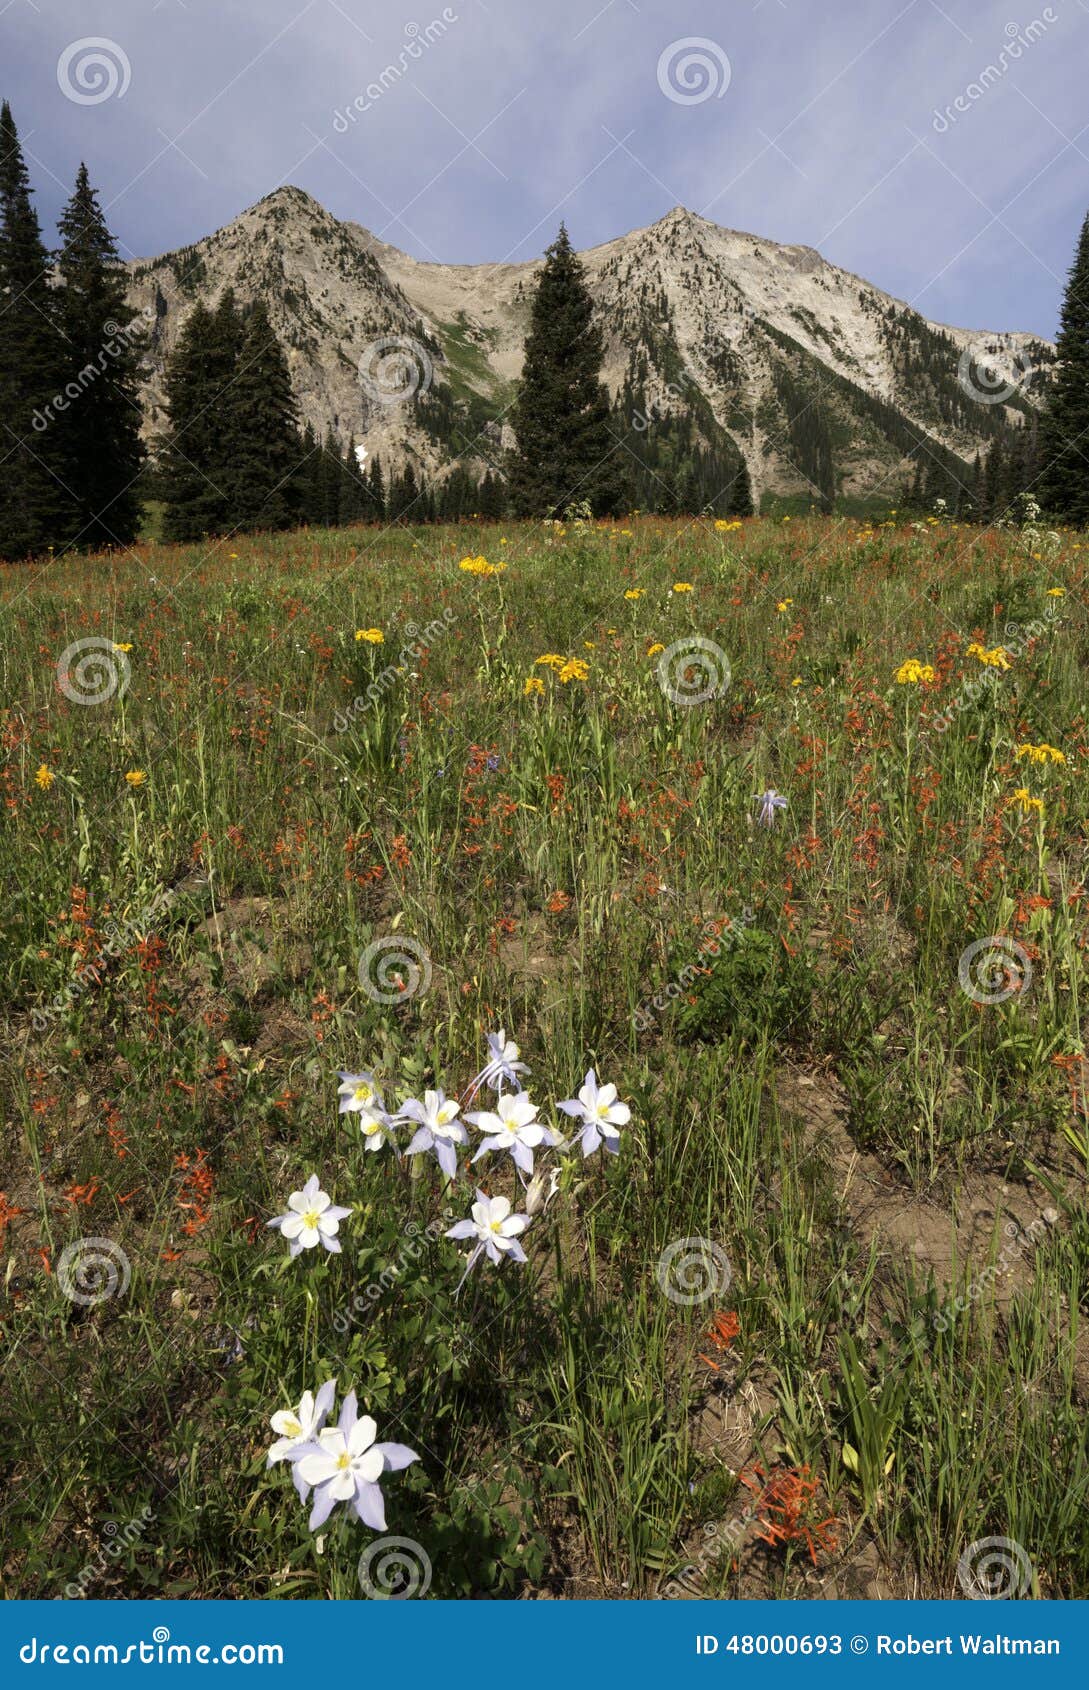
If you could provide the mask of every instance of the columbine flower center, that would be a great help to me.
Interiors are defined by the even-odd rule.
[[[370,1085],[362,1084],[356,1087],[353,1095],[354,1101],[365,1104],[369,1102],[373,1094]]]
[[[312,1209],[308,1209],[302,1216],[305,1227],[314,1230],[318,1229],[319,1211]]]
[[[337,1466],[339,1470],[345,1470],[349,1468],[351,1464],[351,1458],[348,1452],[344,1450],[337,1458]]]

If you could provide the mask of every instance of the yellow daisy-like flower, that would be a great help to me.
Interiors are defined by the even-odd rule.
[[[804,684],[802,677],[794,677],[791,684],[794,689],[801,686]]]
[[[625,590],[624,596],[626,600],[635,601],[639,599],[643,594],[646,589],[640,588],[634,588]]]
[[[365,642],[375,645],[384,643],[384,632],[378,628],[358,629],[355,634],[355,642]]]
[[[986,666],[1007,670],[1011,667],[1008,655],[1002,646],[986,649],[978,642],[972,642],[967,646],[966,655],[971,655],[976,657],[980,663]]]
[[[125,773],[125,781],[133,788],[139,788],[146,784],[148,777],[145,771],[141,770],[131,770]]]
[[[1059,749],[1044,742],[1036,745],[1026,742],[1016,747],[1015,755],[1019,760],[1026,757],[1034,763],[1041,764],[1052,763],[1065,765],[1067,760],[1064,753]]]
[[[733,532],[742,528],[742,523],[740,519],[727,520],[719,518],[715,520],[714,525],[715,531],[720,532]]]
[[[562,655],[554,653],[547,653],[535,659],[535,666],[547,666],[557,671],[563,667],[566,660]]]
[[[665,649],[664,644],[656,641],[647,647],[646,656],[653,657]]]
[[[933,666],[921,663],[913,658],[904,662],[896,672],[895,677],[896,683],[900,685],[917,684],[924,682],[933,682],[935,678],[935,672]]]
[[[792,606],[794,602],[792,598],[786,598],[777,602],[777,611],[781,613],[785,612]]]
[[[1026,787],[1015,790],[1009,802],[1020,804],[1022,814],[1029,814],[1034,811],[1042,817],[1044,808],[1043,800],[1030,795]]]
[[[125,642],[121,643],[113,642],[113,650],[119,653],[126,654],[132,651],[133,647],[132,642]]]
[[[527,698],[531,696],[544,694],[544,682],[539,677],[531,676],[525,680],[523,688],[523,696]]]
[[[588,679],[589,667],[585,661],[575,658],[569,658],[558,671],[559,680],[565,684],[572,679],[582,681]]]
[[[674,583],[672,589],[673,593],[687,593],[693,590],[692,584],[687,582],[680,581]]]
[[[41,790],[46,791],[53,785],[56,777],[46,764],[42,763],[37,770],[34,777],[35,782]]]
[[[483,556],[471,557],[467,556],[460,561],[459,567],[462,571],[478,577],[493,577],[505,570],[505,562],[492,564]]]
[[[1065,596],[1065,588],[1061,587],[1055,587],[1047,590],[1047,596],[1056,597]]]

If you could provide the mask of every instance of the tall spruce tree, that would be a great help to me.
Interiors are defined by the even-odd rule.
[[[266,306],[259,299],[250,314],[226,408],[233,470],[231,485],[231,525],[246,529],[283,529],[295,520],[293,485],[301,456],[297,409],[286,359],[270,323]],[[324,499],[324,477],[319,474],[318,497]]]
[[[509,484],[511,502],[516,515],[561,517],[568,506],[586,501],[598,515],[617,514],[624,506],[627,488],[622,449],[610,429],[610,401],[600,378],[604,342],[593,320],[593,308],[582,265],[562,224],[557,238],[548,249],[535,294],[519,394],[511,416],[517,444],[510,461]]]
[[[54,398],[63,394],[68,360],[58,326],[55,294],[50,285],[50,260],[42,240],[27,172],[10,106],[5,101],[0,112],[0,558],[17,559],[42,551],[72,531],[74,502],[64,484]]]
[[[159,459],[166,496],[164,532],[168,540],[189,541],[228,531],[239,524],[234,516],[237,436],[234,388],[241,360],[242,326],[232,290],[227,289],[212,313],[199,301],[186,320],[166,369],[166,394],[169,428]]]
[[[72,529],[64,538],[87,548],[130,543],[137,535],[142,506],[135,485],[145,453],[140,440],[139,363],[145,343],[136,312],[127,304],[125,282],[115,247],[84,165],[80,165],[73,195],[58,223],[63,244],[59,256],[56,308],[66,356],[78,394],[69,401],[57,423],[64,483],[74,498]]]
[[[1052,516],[1076,526],[1089,526],[1089,215],[1083,223],[1062,306],[1057,344],[1057,366],[1040,432],[1039,446],[1041,471],[1039,487],[1040,502]]]

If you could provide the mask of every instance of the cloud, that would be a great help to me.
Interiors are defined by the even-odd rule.
[[[43,219],[50,229],[82,157],[86,159],[127,253],[147,255],[197,240],[285,180],[305,188],[338,216],[351,218],[420,258],[464,263],[536,256],[565,216],[577,245],[593,245],[656,219],[678,201],[727,225],[810,246],[943,321],[1053,333],[1062,283],[1085,206],[1080,70],[1089,44],[1089,15],[1070,0],[1029,8],[1017,23],[993,0],[965,9],[931,0],[762,0],[751,10],[710,0],[548,0],[412,0],[99,0],[14,0],[0,18],[7,86],[27,146]],[[81,100],[58,84],[58,61],[91,34],[118,49],[130,71],[124,91]],[[694,56],[730,69],[703,99],[697,83],[663,90],[658,64],[682,36],[710,42]],[[960,97],[967,107],[943,127],[934,119]]]

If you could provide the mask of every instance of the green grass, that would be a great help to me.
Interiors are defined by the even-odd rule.
[[[1089,811],[1083,544],[1079,536],[795,518],[729,528],[684,522],[306,533],[7,569],[1,576],[4,1173],[2,1177],[4,1594],[358,1597],[357,1560],[376,1534],[337,1513],[315,1539],[283,1465],[265,1470],[270,1416],[333,1375],[419,1462],[384,1479],[389,1529],[427,1556],[432,1596],[653,1596],[693,1564],[699,1594],[807,1596],[849,1591],[857,1558],[876,1553],[888,1593],[955,1595],[961,1554],[987,1536],[1019,1545],[1031,1594],[1071,1598],[1089,1584],[1084,1070],[1085,874]],[[336,1070],[373,1069],[393,1101],[435,1085],[462,1094],[499,1025],[519,1042],[543,1116],[594,1067],[633,1108],[618,1158],[537,1152],[560,1186],[525,1234],[526,1266],[479,1264],[456,1298],[466,1251],[442,1236],[482,1186],[522,1201],[508,1158],[490,1157],[446,1187],[432,1158],[373,1155],[336,1107]],[[267,1221],[311,1172],[346,1206],[342,1255],[294,1260]],[[820,1483],[782,1543],[750,1515],[755,1464]],[[357,972],[368,947],[393,938],[427,956],[421,990],[383,1005]],[[681,706],[662,691],[658,650],[695,639],[713,642],[714,697]],[[1000,1001],[979,1003],[957,981],[966,947],[996,935],[1032,966],[1029,984],[973,973]],[[65,1294],[64,1250],[84,1238],[106,1240],[121,1281],[98,1301]],[[126,688],[119,654],[61,687],[57,660],[81,639],[130,645]],[[772,786],[789,800],[772,831],[755,826],[754,795]],[[818,1582],[803,1530],[833,1516],[835,1543],[815,1541]],[[506,564],[490,579],[458,570],[466,553]],[[716,1312],[738,1317],[729,1349],[707,1332]],[[562,681],[544,654],[585,662],[586,675]],[[896,682],[909,658],[934,667],[933,682]],[[1007,649],[1009,668],[981,663],[970,644]],[[1046,742],[1066,761],[1017,753]]]

